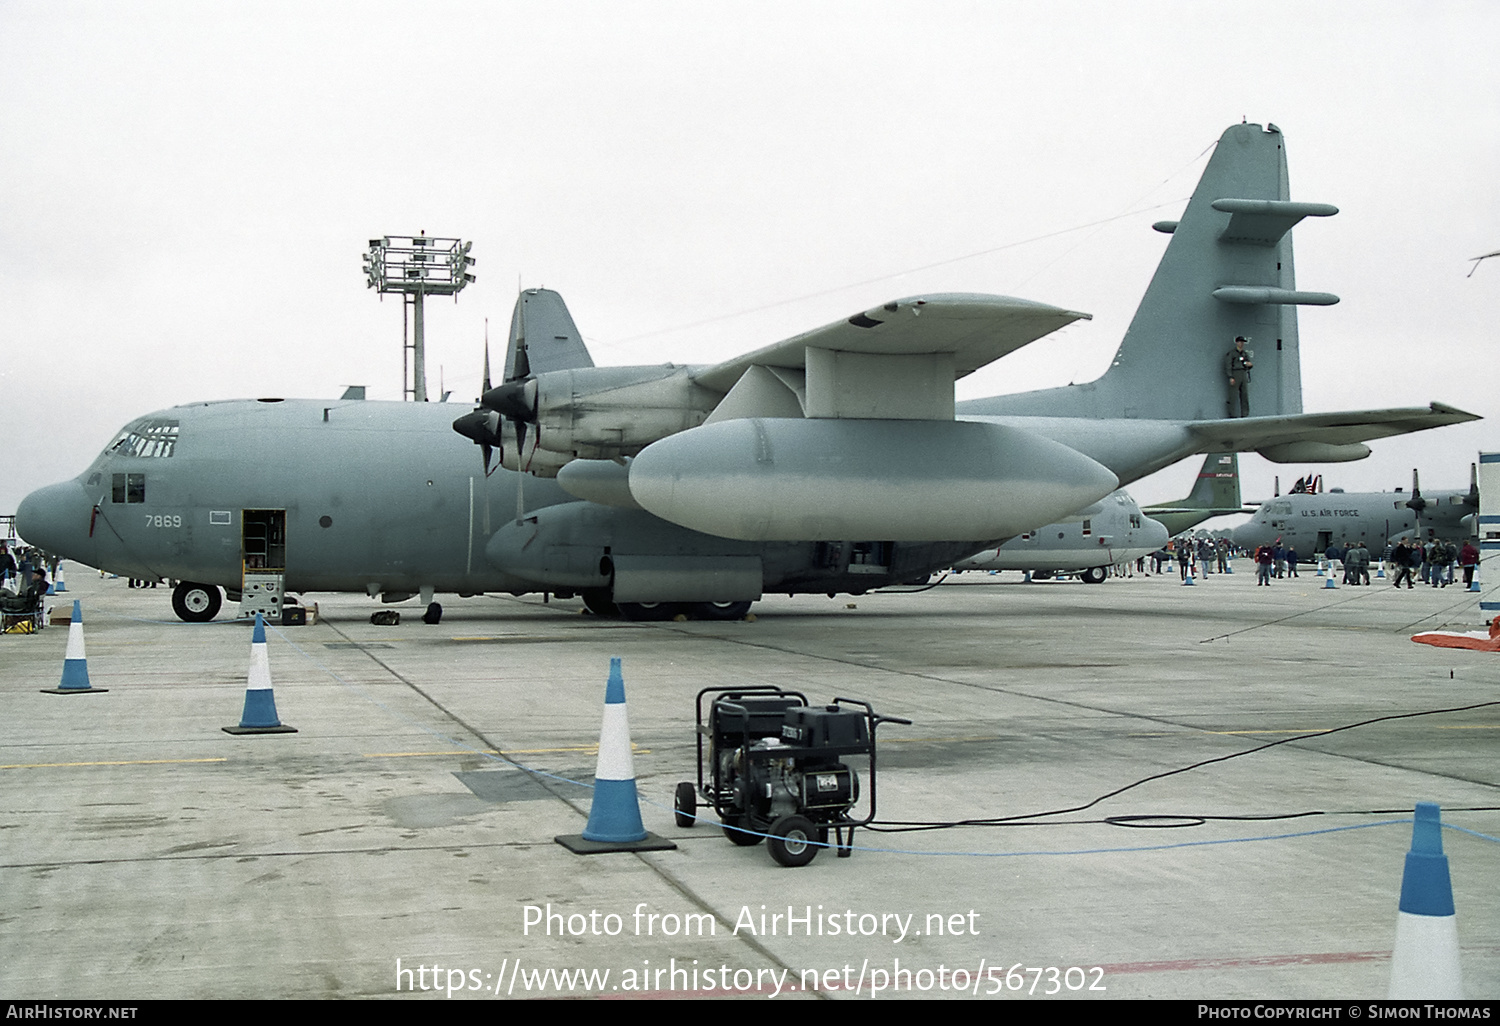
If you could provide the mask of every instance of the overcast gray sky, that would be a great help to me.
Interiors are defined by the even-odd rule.
[[[903,295],[967,290],[1021,296],[1095,314],[964,381],[961,398],[1088,380],[1102,373],[1167,242],[1149,223],[1179,214],[1215,138],[1240,119],[1277,124],[1286,135],[1294,199],[1337,204],[1342,213],[1296,230],[1299,285],[1341,295],[1341,305],[1301,312],[1304,401],[1309,412],[1448,402],[1491,420],[1383,443],[1363,463],[1304,469],[1243,458],[1247,499],[1314,468],[1351,491],[1407,486],[1414,465],[1429,488],[1465,484],[1476,449],[1500,449],[1500,376],[1496,372],[1500,258],[1468,278],[1469,258],[1500,248],[1500,87],[1494,67],[1500,3],[1465,3],[938,3],[386,3],[0,2],[0,418],[6,440],[0,512],[11,512],[30,489],[76,475],[128,419],[185,401],[254,396],[336,396],[348,383],[368,384],[372,399],[401,395],[401,304],[366,290],[359,260],[369,237],[419,232],[474,240],[478,281],[454,301],[429,301],[429,374],[467,402],[477,393],[485,317],[499,355],[518,283],[560,290],[599,363],[714,362]],[[1135,487],[1147,502],[1186,493],[1195,459]]]

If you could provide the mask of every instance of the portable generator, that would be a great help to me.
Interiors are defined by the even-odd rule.
[[[698,795],[717,812],[729,841],[751,847],[766,839],[772,858],[785,867],[810,864],[833,830],[835,851],[840,858],[850,856],[855,828],[873,822],[876,804],[876,729],[883,722],[910,725],[910,720],[877,715],[869,703],[836,697],[831,705],[812,706],[802,693],[769,687],[708,688],[697,693],[697,782],[679,782],[675,796],[676,825],[689,828],[697,821]],[[862,819],[852,817],[860,798],[860,779],[856,770],[842,761],[846,756],[865,759],[868,773],[868,809]]]

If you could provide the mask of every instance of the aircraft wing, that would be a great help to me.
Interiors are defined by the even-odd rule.
[[[1078,319],[1090,319],[1092,315],[1016,298],[989,295],[956,293],[901,299],[855,314],[848,318],[694,373],[695,382],[717,391],[728,392],[753,365],[792,371],[806,370],[808,348],[876,356],[922,356],[952,354],[955,380]]]
[[[1196,421],[1186,426],[1203,443],[1202,450],[1255,451],[1274,462],[1341,462],[1359,459],[1369,454],[1365,441],[1477,420],[1481,417],[1437,402],[1425,407]]]

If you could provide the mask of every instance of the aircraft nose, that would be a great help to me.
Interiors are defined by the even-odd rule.
[[[21,501],[16,513],[16,532],[28,543],[49,552],[82,562],[87,562],[81,550],[88,542],[92,505],[80,484],[73,480],[36,490]]]
[[[1158,549],[1165,546],[1169,538],[1169,533],[1166,526],[1157,521],[1147,518],[1148,528],[1146,532],[1146,543]]]

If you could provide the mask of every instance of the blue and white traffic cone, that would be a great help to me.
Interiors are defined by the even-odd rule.
[[[1183,586],[1191,586],[1195,585],[1194,577],[1191,568],[1189,568],[1182,582]]]
[[[587,825],[581,835],[558,836],[555,840],[577,854],[590,854],[614,851],[675,850],[675,844],[646,831],[642,821],[633,765],[624,685],[620,657],[612,657],[606,693],[591,811]]]
[[[1328,577],[1325,579],[1324,590],[1337,590],[1337,585],[1332,573],[1330,573]]]
[[[1326,570],[1330,569],[1327,563],[1320,559],[1318,566],[1318,570],[1315,576],[1320,577],[1324,577],[1326,574]]]
[[[1442,853],[1440,811],[1436,803],[1420,802],[1416,804],[1411,847],[1405,860],[1388,997],[1392,999],[1462,999],[1463,993],[1456,922],[1447,857]]]
[[[103,693],[109,689],[91,687],[88,671],[80,601],[74,600],[64,663],[59,687],[52,689],[41,689],[43,693],[63,694]]]
[[[277,715],[269,666],[267,641],[262,616],[257,611],[252,639],[250,667],[241,722],[238,726],[222,728],[225,732],[236,735],[298,732],[295,728],[282,724]]]
[[[54,581],[49,585],[48,594],[51,595],[61,594],[66,592],[66,587],[61,563],[59,563],[56,572]]]

